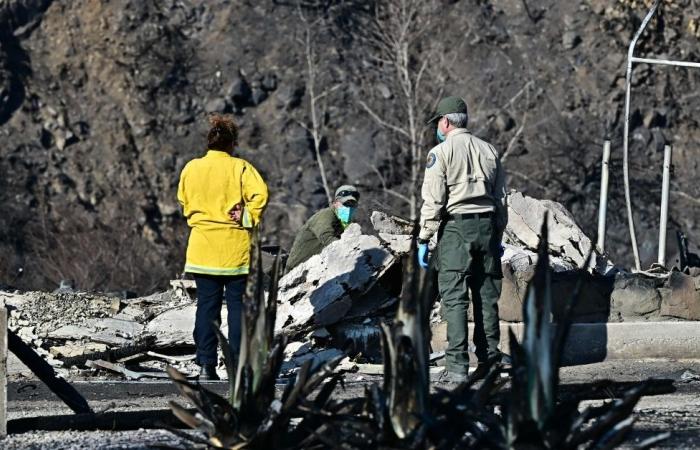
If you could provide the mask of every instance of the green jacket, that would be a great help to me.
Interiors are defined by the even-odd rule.
[[[291,270],[314,255],[318,254],[329,244],[334,241],[339,239],[344,230],[341,222],[332,207],[327,207],[314,214],[302,227],[298,233],[291,248],[287,262],[287,271]]]

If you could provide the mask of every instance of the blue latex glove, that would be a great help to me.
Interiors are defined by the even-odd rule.
[[[503,244],[499,244],[499,257],[501,257],[502,258],[505,252],[505,248]]]
[[[428,262],[429,252],[428,245],[427,243],[425,244],[418,244],[418,262],[420,266],[421,267],[426,270],[428,269]]]

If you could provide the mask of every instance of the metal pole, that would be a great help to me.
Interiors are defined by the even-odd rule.
[[[695,62],[691,62],[671,60],[644,58],[633,57],[632,60],[634,62],[643,63],[664,65],[685,67],[692,68],[700,68],[700,63]]]
[[[7,310],[4,301],[0,301],[0,439],[6,436],[7,432],[7,355]]]
[[[666,256],[666,240],[668,216],[669,184],[670,186],[670,172],[672,152],[672,147],[667,145],[666,145],[664,149],[663,176],[662,187],[661,208],[658,255],[658,264],[665,268]]]
[[[630,194],[629,173],[629,150],[628,146],[629,130],[630,101],[631,89],[631,82],[633,55],[637,41],[646,27],[648,23],[657,10],[660,0],[656,0],[639,28],[630,44],[628,51],[626,79],[625,116],[623,142],[623,174],[626,205],[631,242],[634,255],[636,270],[641,271],[641,265],[635,231],[635,228]]]
[[[599,207],[598,228],[598,234],[597,247],[600,252],[604,253],[606,225],[608,190],[609,172],[609,163],[611,142],[605,139],[604,144],[601,174],[601,183]]]

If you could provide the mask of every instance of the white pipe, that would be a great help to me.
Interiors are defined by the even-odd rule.
[[[605,249],[606,222],[607,210],[608,189],[609,175],[609,163],[611,142],[605,139],[604,144],[601,173],[601,182],[599,208],[598,227],[598,234],[597,247],[600,253],[604,253]]]
[[[669,199],[670,173],[672,154],[672,147],[667,145],[666,145],[664,149],[663,176],[662,186],[661,209],[658,256],[658,264],[665,268],[666,258],[666,242],[668,215]]]
[[[654,59],[633,57],[631,61],[641,63],[655,64],[675,66],[695,68],[700,68],[700,63],[671,60]]]
[[[623,175],[627,214],[630,236],[635,262],[636,271],[641,271],[641,265],[636,237],[634,221],[631,202],[629,178],[629,124],[630,106],[631,86],[632,66],[634,57],[633,55],[637,41],[646,27],[659,6],[660,0],[656,0],[650,9],[630,44],[628,51],[626,78],[625,117],[623,136]]]

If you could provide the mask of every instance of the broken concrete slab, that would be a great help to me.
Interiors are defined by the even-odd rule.
[[[102,319],[89,319],[84,322],[89,327],[109,333],[113,334],[118,337],[127,338],[131,338],[140,335],[143,330],[144,326],[132,320],[125,320],[113,318],[106,318]]]
[[[172,309],[158,315],[145,326],[144,333],[155,335],[159,346],[182,345],[194,345],[193,334],[196,309],[196,305],[186,305],[184,306]]]
[[[583,267],[588,253],[594,249],[594,244],[585,234],[576,223],[571,214],[559,203],[548,200],[539,200],[522,194],[516,191],[511,191],[508,195],[508,223],[504,237],[507,243],[534,251],[536,251],[540,238],[539,233],[545,213],[549,215],[548,227],[549,239],[549,253],[577,267]],[[601,255],[594,253],[595,258],[591,263],[592,267],[596,267],[600,272],[604,272],[611,265],[607,259]]]
[[[401,255],[406,254],[410,252],[411,247],[412,235],[398,235],[379,232],[378,235],[382,242],[384,242],[393,253],[397,255]]]
[[[63,345],[50,347],[49,352],[56,358],[71,358],[90,353],[99,352],[105,352],[107,349],[107,345],[98,343],[90,342],[86,343],[78,341],[69,341]]]
[[[153,316],[152,312],[137,305],[129,305],[124,308],[117,314],[113,317],[115,319],[131,321],[142,323],[148,320]]]
[[[696,288],[696,283],[693,277],[679,272],[672,272],[668,280],[668,287],[660,290],[662,298],[660,312],[661,316],[677,318],[688,320],[700,320],[700,292]]]
[[[70,339],[74,340],[78,340],[83,339],[89,337],[93,335],[95,330],[91,328],[85,326],[73,325],[66,325],[45,334],[45,337],[53,339],[66,340]]]
[[[128,345],[131,341],[131,338],[120,337],[110,332],[100,331],[92,334],[89,338],[94,342],[106,344],[115,347],[119,347]]]
[[[647,316],[659,310],[661,301],[661,296],[657,288],[655,280],[641,277],[620,277],[615,284],[615,288],[611,294],[611,321],[619,321],[623,318],[629,318],[637,316]]]
[[[414,230],[414,226],[412,222],[406,219],[391,215],[378,211],[373,211],[370,217],[371,222],[375,231],[389,235],[411,235]]]
[[[700,322],[691,321],[679,322],[658,322],[590,323],[575,323],[571,326],[564,350],[563,365],[586,364],[611,360],[638,359],[700,359]],[[499,348],[509,354],[508,330],[512,329],[517,338],[521,341],[524,328],[522,323],[512,324],[501,322],[500,327],[501,340]],[[431,325],[431,347],[434,351],[445,350],[447,345],[445,323]],[[471,343],[474,325],[469,323],[469,338]],[[473,355],[473,361],[477,358]]]
[[[194,345],[193,335],[196,310],[196,304],[188,304],[165,311],[153,318],[145,327],[142,334],[146,336],[151,335],[156,336],[156,347],[166,347],[180,345]],[[228,330],[227,321],[227,311],[224,306],[221,311],[222,331],[226,336]]]
[[[164,372],[147,372],[131,370],[122,365],[101,360],[97,360],[93,361],[91,360],[86,362],[86,365],[91,368],[111,371],[123,375],[128,380],[136,381],[145,378],[152,378],[167,379],[170,377]]]
[[[284,373],[298,368],[308,360],[312,360],[312,370],[325,362],[337,357],[344,355],[344,353],[336,348],[313,348],[309,342],[290,342],[284,350],[284,360],[281,369]]]
[[[384,375],[384,364],[357,364],[357,372],[367,375]],[[445,370],[444,367],[429,367],[429,374],[434,375],[441,374]]]
[[[280,279],[279,287],[277,319],[275,329],[290,332],[298,331],[310,326],[326,326],[337,322],[343,318],[352,306],[354,300],[359,298],[367,292],[390,266],[396,262],[396,258],[385,248],[375,236],[362,235],[359,225],[351,224],[345,231],[339,240],[330,244],[319,254],[312,257],[292,270]]]

